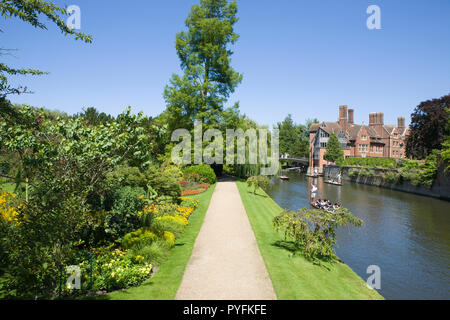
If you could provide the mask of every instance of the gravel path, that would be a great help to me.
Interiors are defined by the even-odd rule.
[[[182,281],[175,298],[177,300],[275,300],[276,296],[271,281],[260,253],[237,187],[234,181],[223,181],[218,183],[215,190],[203,224],[195,243],[191,258],[186,268]]]

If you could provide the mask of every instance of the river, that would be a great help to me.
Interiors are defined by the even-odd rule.
[[[337,255],[361,277],[365,280],[371,275],[366,273],[368,265],[378,265],[381,270],[381,290],[377,290],[387,299],[450,299],[450,202],[382,188],[347,182],[341,187],[325,184],[322,177],[315,181],[319,190],[318,198],[326,198],[332,201],[339,201],[355,215],[364,220],[364,225],[360,228],[352,227],[338,230],[338,245],[336,249]],[[273,180],[273,188],[267,193],[283,208],[294,210],[309,206],[309,189],[313,180],[300,173],[291,172],[286,174],[290,177],[290,181]]]

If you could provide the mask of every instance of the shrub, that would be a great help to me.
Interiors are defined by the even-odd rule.
[[[107,175],[107,182],[109,186],[120,186],[124,187],[125,186],[146,188],[147,182],[146,176],[140,172],[139,168],[124,165],[122,166],[117,166],[113,172]]]
[[[247,184],[249,188],[254,187],[254,194],[256,194],[257,189],[260,188],[264,191],[266,191],[270,188],[271,184],[270,181],[267,176],[254,176],[247,179]]]
[[[165,216],[163,217],[159,217],[155,220],[157,220],[158,228],[159,229],[173,233],[176,238],[178,238],[183,234],[185,225],[183,221],[180,219],[176,217],[170,216]]]
[[[140,245],[148,245],[152,243],[154,241],[158,239],[158,236],[147,228],[141,228],[136,231],[132,232],[129,233],[124,236],[121,242],[122,247],[125,249],[129,249],[139,244]]]
[[[169,166],[162,170],[156,166],[152,166],[146,171],[146,175],[148,180],[147,183],[156,191],[159,196],[166,196],[172,199],[177,199],[181,194],[181,187],[179,183],[180,179],[182,178],[182,174],[178,167],[174,166]]]
[[[175,237],[173,233],[169,231],[164,231],[163,236],[163,238],[165,241],[169,246],[170,247],[174,247],[175,243]]]
[[[358,177],[360,173],[360,170],[358,169],[353,168],[348,171],[348,176],[353,179]]]
[[[135,261],[141,261],[140,259],[142,258],[144,262],[149,263],[153,265],[159,266],[166,259],[170,252],[170,248],[165,241],[160,240],[156,240],[149,245],[137,245],[131,249],[128,253]]]
[[[398,183],[400,178],[400,174],[397,173],[392,171],[386,171],[382,176],[384,181],[388,182],[389,183]]]
[[[186,174],[197,174],[201,177],[201,182],[205,182],[211,184],[213,184],[218,180],[214,171],[210,166],[206,164],[201,164],[203,165],[199,165],[187,167],[183,169],[183,173]]]
[[[143,197],[145,191],[141,188],[133,188],[128,186],[120,189],[114,194],[114,202],[112,210],[107,215],[105,221],[105,231],[114,238],[118,238],[137,229],[140,225],[140,217],[139,213],[143,210],[145,203]]]
[[[141,261],[135,259],[131,256],[119,250],[115,250],[110,252],[101,252],[95,256],[93,275],[93,286],[92,291],[98,291],[102,290],[110,292],[110,291],[117,290],[139,285],[140,284],[150,277],[152,268],[150,264],[145,264]],[[89,275],[90,265],[89,261],[85,261],[80,264],[82,279],[82,288],[86,291],[89,285]]]

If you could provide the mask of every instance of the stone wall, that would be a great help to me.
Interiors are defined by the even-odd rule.
[[[416,187],[408,181],[404,181],[400,184],[384,182],[381,176],[385,171],[393,171],[390,169],[385,169],[371,168],[375,171],[376,175],[374,178],[369,177],[363,177],[351,178],[348,174],[350,169],[354,168],[356,167],[342,167],[342,179],[347,181],[386,188],[399,191],[439,198],[450,201],[450,174],[445,172],[445,167],[442,163],[439,168],[436,180],[431,189],[421,186]],[[337,175],[341,169],[339,166],[331,166],[324,166],[324,176],[331,178],[336,179]]]

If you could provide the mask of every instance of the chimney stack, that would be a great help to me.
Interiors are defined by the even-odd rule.
[[[399,117],[398,120],[398,128],[401,130],[405,129],[405,118],[403,117]]]
[[[384,124],[384,113],[380,112],[379,114],[378,112],[378,125],[383,126]]]
[[[339,107],[339,118],[338,122],[341,127],[345,130],[347,129],[348,115],[348,106],[346,105],[344,105]]]
[[[369,126],[375,126],[376,124],[376,118],[377,114],[375,113],[370,113],[369,116]]]
[[[354,111],[353,109],[349,109],[348,112],[348,123],[353,124],[354,124]]]

